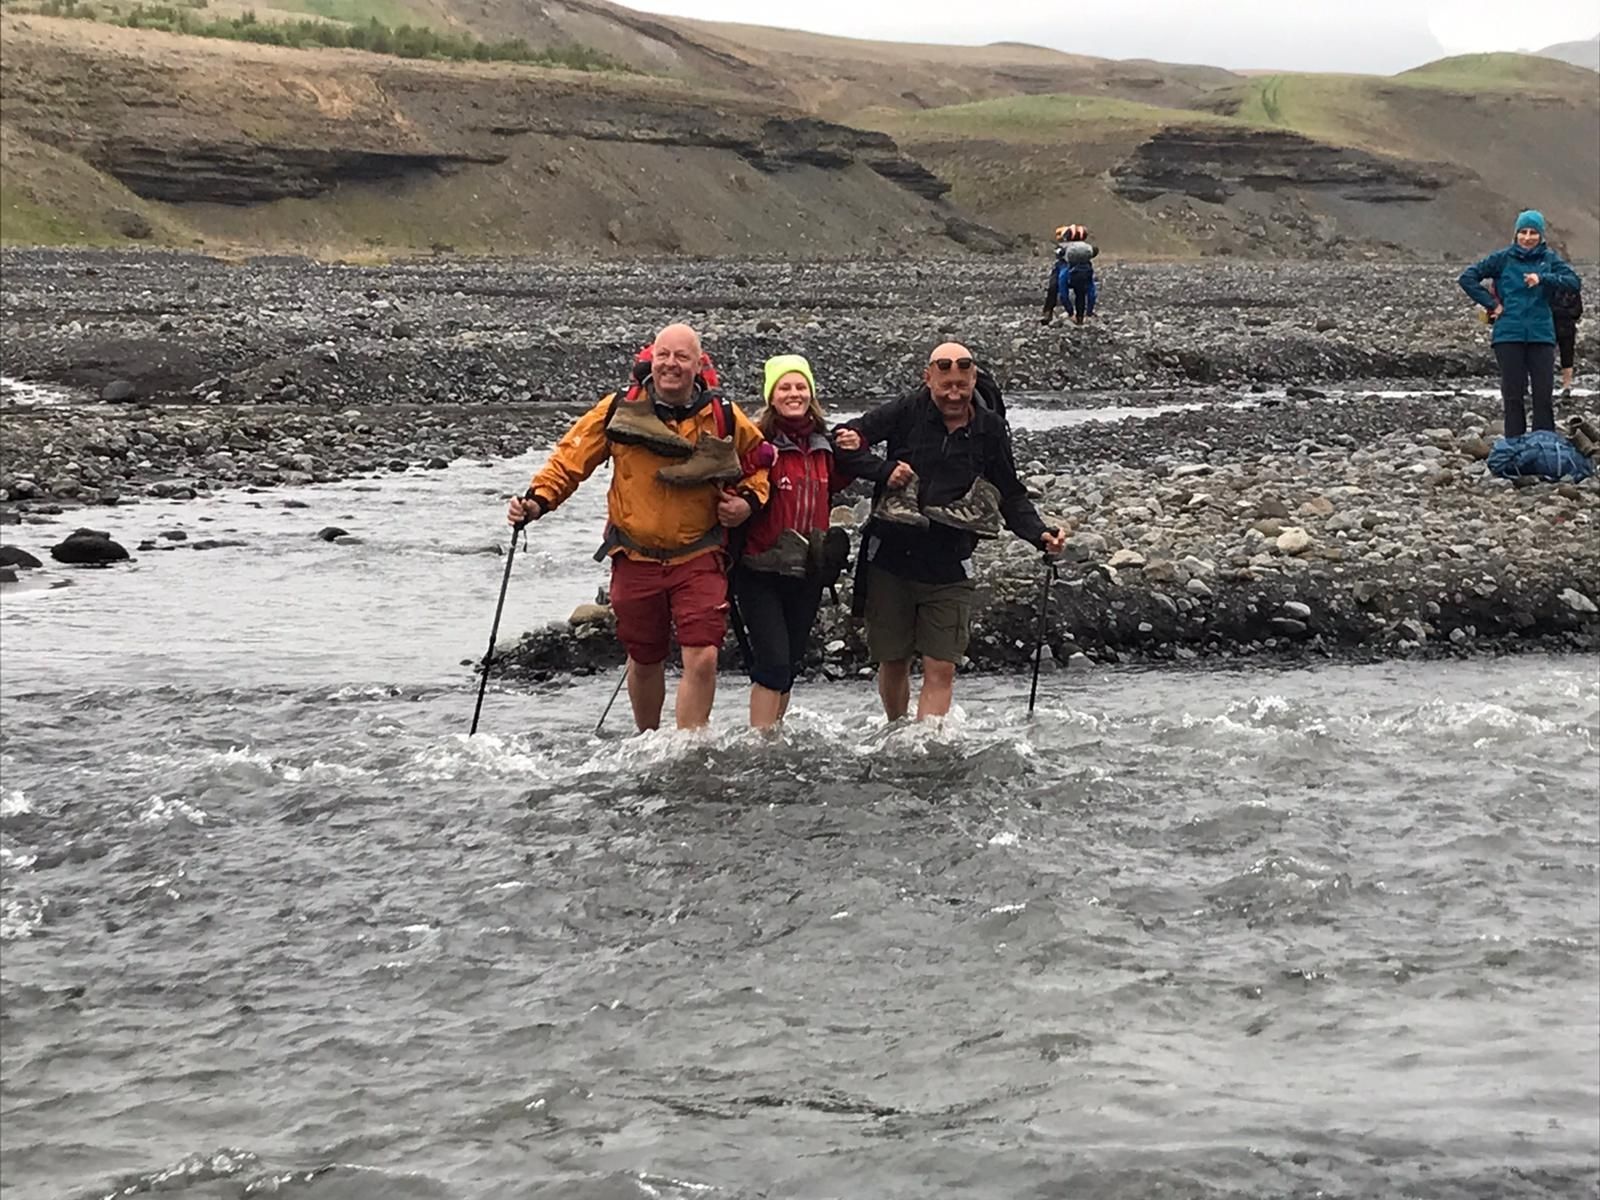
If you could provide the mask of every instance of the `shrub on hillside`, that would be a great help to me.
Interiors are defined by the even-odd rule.
[[[87,0],[44,0],[32,10],[43,15],[105,20],[124,27],[297,48],[314,47],[345,48],[415,59],[503,61],[590,71],[631,69],[591,47],[572,45],[536,50],[520,38],[487,43],[468,36],[412,25],[388,26],[374,18],[363,24],[306,19],[284,22],[262,22],[251,9],[235,17],[200,18],[194,11],[205,7],[208,0],[179,0],[179,6],[168,4],[139,5],[124,14],[113,7],[104,12]]]

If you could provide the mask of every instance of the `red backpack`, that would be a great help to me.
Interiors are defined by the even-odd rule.
[[[632,368],[630,385],[623,398],[623,402],[633,402],[641,394],[645,381],[649,378],[653,354],[653,345],[646,345],[637,354]],[[702,351],[697,377],[707,392],[720,394],[720,377],[708,354]],[[726,431],[719,431],[719,436],[726,436]]]
[[[731,436],[735,426],[732,405],[720,389],[720,377],[709,355],[702,351],[700,366],[697,377],[705,389],[712,403],[717,436],[723,439]],[[613,401],[613,408],[616,403],[636,401],[643,393],[645,382],[649,379],[654,346],[646,345],[637,353],[631,372],[630,385],[625,393]],[[765,440],[740,458],[747,474],[763,467],[770,467],[776,458],[775,448]]]

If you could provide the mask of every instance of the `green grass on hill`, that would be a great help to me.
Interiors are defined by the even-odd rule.
[[[1407,141],[1403,97],[1407,91],[1434,93],[1452,91],[1524,93],[1531,91],[1566,92],[1581,84],[1593,93],[1593,73],[1552,60],[1520,54],[1482,54],[1443,59],[1395,76],[1295,73],[1258,76],[1205,95],[1191,111],[1108,97],[1062,93],[998,98],[917,111],[877,108],[854,114],[848,121],[912,140],[973,138],[1017,142],[1038,141],[1088,125],[1114,131],[1218,123],[1284,129],[1329,142],[1373,148],[1404,147]]]
[[[272,0],[271,7],[287,11],[304,12],[311,15],[352,24],[366,24],[373,21],[391,27],[422,23],[421,14],[400,0]]]
[[[1444,58],[1401,73],[1394,78],[1400,81],[1449,87],[1547,87],[1584,86],[1592,90],[1596,84],[1591,71],[1545,57],[1512,53],[1482,53]]]
[[[1258,77],[1208,98],[1207,104],[1215,104],[1246,123],[1284,128],[1334,142],[1363,142],[1372,140],[1372,134],[1389,122],[1378,87],[1389,82],[1378,77],[1357,75],[1285,74]]]
[[[875,109],[854,115],[850,121],[911,138],[981,138],[1004,141],[1044,140],[1082,124],[1110,127],[1160,128],[1165,125],[1227,123],[1230,119],[1211,113],[1169,108],[1109,97],[1056,93],[1030,96],[1006,97],[916,111]]]
[[[1582,71],[1554,61],[1516,54],[1483,54],[1444,59],[1392,77],[1365,75],[1293,73],[1260,76],[1210,94],[1200,103],[1250,124],[1286,129],[1325,141],[1374,149],[1405,150],[1410,142],[1405,96],[1464,91],[1479,96],[1489,93],[1515,95],[1533,92],[1569,92],[1574,79],[1582,83]],[[1593,79],[1587,80],[1588,94],[1593,95]]]
[[[95,222],[83,220],[36,203],[14,188],[0,186],[0,245],[112,245],[126,240],[110,232]]]

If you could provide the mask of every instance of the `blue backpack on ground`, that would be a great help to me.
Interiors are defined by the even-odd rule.
[[[1569,441],[1553,431],[1537,430],[1512,438],[1500,438],[1494,443],[1487,461],[1488,468],[1493,475],[1502,478],[1534,477],[1553,481],[1569,476],[1575,481],[1581,481],[1594,473],[1594,464]]]

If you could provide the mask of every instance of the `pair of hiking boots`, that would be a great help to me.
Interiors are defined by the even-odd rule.
[[[1600,451],[1600,424],[1582,416],[1573,416],[1568,419],[1568,439],[1581,454],[1594,459]]]
[[[694,444],[671,429],[654,413],[654,405],[647,398],[638,401],[618,402],[607,423],[606,437],[619,444],[640,446],[664,457],[683,460],[657,470],[658,480],[675,486],[690,487],[710,483],[730,483],[741,479],[744,473],[731,434],[723,439],[703,433]]]
[[[903,488],[888,488],[873,509],[873,517],[888,523],[924,528],[935,522],[965,531],[981,538],[998,538],[1001,526],[998,490],[985,478],[978,476],[964,496],[946,505],[921,506],[918,499],[919,481],[915,474]]]
[[[771,548],[758,554],[746,555],[741,562],[750,569],[792,578],[821,578],[825,585],[832,586],[848,562],[850,546],[849,534],[844,528],[836,526],[825,530],[813,530],[808,537],[793,529],[785,529]]]

